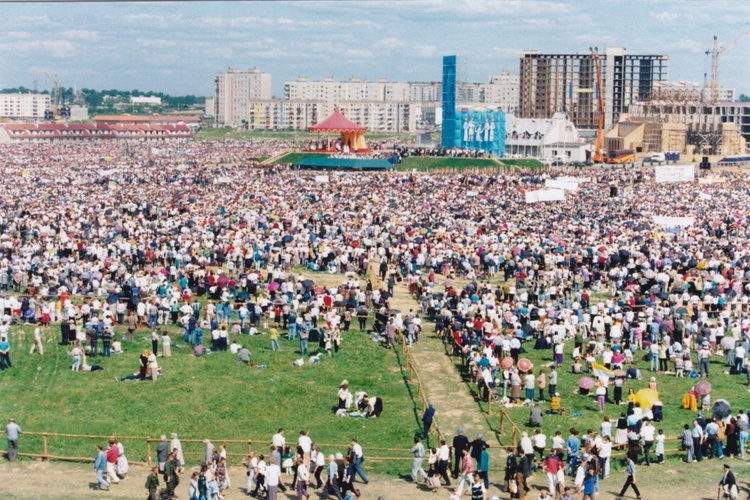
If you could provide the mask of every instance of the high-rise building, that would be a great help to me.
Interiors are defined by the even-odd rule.
[[[227,72],[215,75],[214,102],[214,114],[217,124],[221,125],[238,126],[242,124],[243,120],[247,120],[249,106],[251,102],[271,99],[271,73],[262,73],[260,69],[254,68],[244,71],[234,68],[229,68]]]
[[[630,105],[647,97],[658,82],[666,81],[669,77],[669,57],[665,55],[639,55],[627,54],[625,49],[620,47],[606,47],[603,54],[598,55],[601,61],[602,90],[598,88],[594,61],[592,53],[576,54],[543,54],[536,50],[523,52],[520,58],[520,116],[528,118],[551,118],[556,112],[566,112],[578,128],[596,128],[598,120],[598,93],[602,92],[604,108],[604,125],[609,127],[618,121],[620,114],[627,112]]]
[[[49,94],[25,94],[15,93],[13,94],[0,94],[0,117],[21,118],[34,118],[43,119],[45,115],[45,111],[49,109],[51,104],[51,100]]]

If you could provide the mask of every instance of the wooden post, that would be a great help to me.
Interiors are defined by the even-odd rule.
[[[517,443],[516,441],[517,437],[516,432],[516,428],[514,425],[511,438],[511,440],[513,448],[516,448]]]
[[[147,458],[146,460],[150,468],[151,464],[151,452],[150,437],[147,437],[146,439],[147,451]]]
[[[248,454],[249,456],[252,451],[252,441],[248,440]]]
[[[501,407],[500,412],[500,421],[499,426],[501,436],[502,435],[504,431],[504,418],[505,412]]]
[[[42,460],[44,461],[48,460],[48,443],[47,439],[48,437],[47,433],[43,433],[43,456]]]

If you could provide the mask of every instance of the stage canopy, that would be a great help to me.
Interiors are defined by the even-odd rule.
[[[339,111],[337,107],[333,114],[321,122],[307,129],[312,132],[336,133],[340,134],[343,146],[348,146],[350,151],[359,151],[366,150],[367,146],[365,140],[365,134],[368,129],[353,122],[347,118]]]

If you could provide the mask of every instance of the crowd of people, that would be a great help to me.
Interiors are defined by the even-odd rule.
[[[372,174],[332,173],[327,184],[317,182],[314,175],[284,166],[262,167],[253,161],[290,147],[282,141],[226,142],[161,145],[26,144],[0,146],[4,190],[0,202],[0,368],[10,367],[10,342],[14,324],[38,324],[40,336],[59,323],[63,342],[72,344],[73,367],[80,366],[84,353],[109,355],[118,339],[112,333],[114,325],[125,325],[130,336],[140,324],[153,328],[157,344],[142,356],[137,378],[158,378],[158,327],[169,323],[183,326],[183,340],[202,356],[210,334],[212,351],[226,349],[227,331],[254,333],[263,325],[300,343],[303,354],[315,329],[325,350],[336,351],[351,320],[374,308],[387,314],[394,283],[405,282],[422,306],[414,318],[386,318],[382,330],[388,340],[400,328],[414,341],[420,329],[419,314],[435,319],[437,334],[449,339],[474,370],[483,395],[513,402],[557,397],[557,372],[520,373],[519,353],[531,340],[554,351],[559,366],[566,344],[573,343],[572,365],[583,371],[601,363],[607,370],[630,369],[630,361],[647,353],[654,371],[709,377],[708,359],[725,355],[732,373],[747,377],[750,283],[749,182],[742,173],[723,173],[724,183],[655,183],[652,171],[618,167],[590,171],[578,179],[579,189],[554,202],[526,203],[524,193],[541,188],[552,173],[506,172],[421,175],[392,172]],[[327,290],[292,273],[295,266],[350,275],[347,285]],[[660,215],[695,218],[692,226],[663,228],[653,218]],[[371,263],[379,269],[380,287],[362,279]],[[498,275],[505,279],[501,285],[488,284]],[[507,357],[514,361],[511,367],[500,366]],[[616,395],[618,377],[611,377]]]

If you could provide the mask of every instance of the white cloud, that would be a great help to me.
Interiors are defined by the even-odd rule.
[[[403,48],[407,46],[406,42],[400,38],[392,37],[386,37],[388,38],[383,38],[377,41],[373,44],[373,47],[377,48],[392,49]]]
[[[344,57],[352,59],[369,59],[373,58],[373,54],[371,50],[355,49],[347,49],[344,53]]]
[[[422,57],[435,57],[439,55],[438,50],[436,46],[432,45],[418,45],[414,47],[414,52],[417,56]]]
[[[80,29],[82,30],[74,30],[64,31],[60,33],[60,36],[67,39],[94,40],[99,37],[99,33],[95,31]]]

